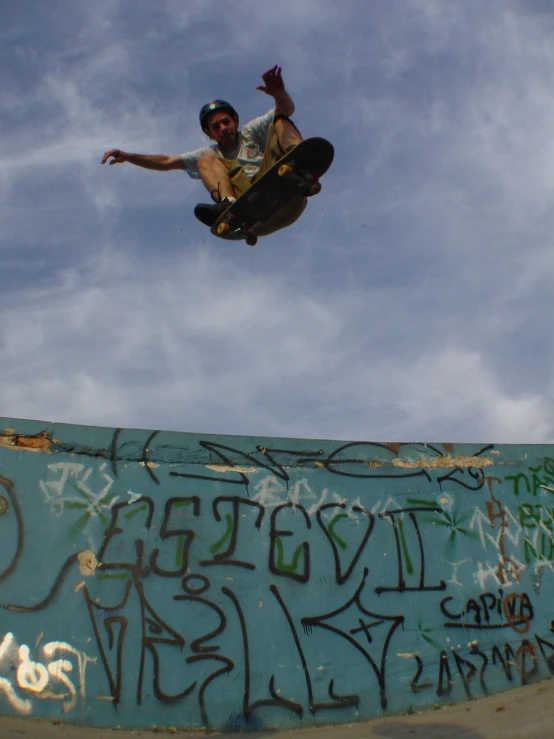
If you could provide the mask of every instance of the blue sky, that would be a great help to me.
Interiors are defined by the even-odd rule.
[[[550,2],[453,0],[280,0],[279,4],[245,0],[94,0],[23,0],[4,7],[0,32],[2,149],[0,176],[1,415],[63,422],[204,432],[376,440],[538,443],[554,441],[553,279],[554,269],[554,8]],[[336,147],[336,161],[298,224],[259,242],[257,248],[216,240],[191,214],[195,204],[206,200],[202,185],[181,172],[155,173],[127,165],[100,167],[102,152],[115,146],[133,152],[174,154],[204,145],[197,118],[200,105],[217,96],[233,101],[243,122],[270,109],[272,100],[256,90],[264,70],[278,63],[297,108],[294,120],[304,135],[327,136]]]

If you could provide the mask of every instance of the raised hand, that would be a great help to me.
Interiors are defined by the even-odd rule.
[[[257,86],[256,89],[261,91],[270,96],[274,97],[285,90],[285,86],[282,78],[281,67],[276,65],[264,73],[262,77],[264,85]]]

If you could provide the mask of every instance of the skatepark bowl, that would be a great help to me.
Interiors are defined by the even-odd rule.
[[[0,713],[17,734],[25,734],[37,718],[69,731],[122,729],[146,734],[147,730],[276,733],[306,730],[301,736],[441,736],[432,726],[448,726],[448,710],[475,716],[478,704],[488,705],[496,722],[506,721],[503,737],[512,736],[509,705],[526,704],[518,695],[550,696],[554,657],[554,446],[534,445],[357,442],[229,436],[80,426],[4,418],[0,422]],[[494,736],[475,726],[444,735],[466,737]],[[403,735],[396,726],[412,726]]]

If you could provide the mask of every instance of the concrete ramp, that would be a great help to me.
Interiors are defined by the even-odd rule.
[[[76,426],[0,418],[0,714],[90,726],[209,728],[223,731],[281,729],[355,722],[480,698],[541,681],[554,671],[554,597],[553,593],[554,447],[477,444],[355,442],[218,436]]]

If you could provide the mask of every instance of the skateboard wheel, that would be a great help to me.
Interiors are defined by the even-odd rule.
[[[252,233],[249,233],[246,237],[246,244],[252,247],[256,245],[258,239],[256,235]]]
[[[287,164],[282,164],[279,168],[277,173],[279,177],[285,178],[290,177],[293,171],[293,167]]]
[[[230,229],[231,228],[229,224],[225,222],[223,222],[218,225],[217,230],[218,235],[223,236],[229,233]]]
[[[312,196],[319,194],[321,191],[322,187],[321,183],[317,182],[315,182],[310,185],[308,192],[309,195]]]

